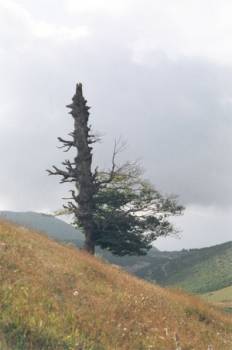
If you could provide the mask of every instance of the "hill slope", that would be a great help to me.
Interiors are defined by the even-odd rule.
[[[200,293],[205,293],[223,288],[232,285],[232,241],[226,243],[206,248],[167,252],[163,252],[159,251],[155,248],[151,249],[147,255],[139,257],[133,256],[117,257],[108,252],[97,248],[97,254],[110,262],[121,266],[126,270],[133,273],[138,276],[165,286],[174,286],[181,287],[189,292]],[[32,212],[20,213],[6,211],[0,213],[1,217],[21,225],[47,233],[51,237],[62,241],[71,242],[80,248],[83,244],[83,235],[71,226],[63,221],[52,216]]]
[[[56,217],[49,215],[41,213],[31,212],[22,212],[4,211],[0,211],[0,218],[26,227],[40,232],[45,233],[50,237],[63,242],[69,242],[75,245],[80,248],[82,247],[84,242],[84,238],[80,231],[79,231],[71,225]],[[121,257],[113,256],[110,252],[104,251],[97,247],[96,252],[105,259],[115,264],[122,266],[126,269],[130,270],[135,271],[138,264],[138,269],[142,268],[147,265],[146,259],[148,256],[144,257],[133,256],[129,256]],[[149,256],[152,256],[158,251],[155,247],[149,251]]]
[[[227,243],[205,248],[188,250],[184,250],[179,252],[163,252],[156,255],[153,259],[153,263],[137,272],[138,275],[146,279],[154,280],[162,285],[177,286],[194,293],[204,293],[220,289],[232,285],[232,242],[227,242]]]
[[[193,349],[204,350],[211,344],[215,350],[228,350],[232,348],[232,323],[230,318],[199,300],[181,293],[169,291],[143,281],[129,275],[118,268],[112,267],[71,247],[62,245],[50,240],[44,236],[21,227],[2,222],[0,228],[0,336],[0,346],[5,340],[10,350],[74,349],[83,350],[136,350],[149,349],[158,350],[177,349],[179,345],[184,350],[189,350]]]
[[[232,286],[230,286],[216,291],[204,294],[203,297],[207,300],[221,307],[228,312],[232,313]]]
[[[0,211],[0,218],[5,220],[10,221],[15,223],[47,234],[52,238],[63,241],[75,240],[77,246],[82,246],[84,239],[83,235],[79,232],[72,226],[63,221],[58,218],[51,215],[41,213],[31,212],[20,212],[4,211]]]

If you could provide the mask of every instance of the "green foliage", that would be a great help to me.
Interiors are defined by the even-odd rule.
[[[116,172],[109,182],[105,181],[109,174],[103,173],[98,173],[96,182],[102,184],[93,199],[94,239],[96,245],[103,249],[106,249],[112,253],[119,256],[128,255],[145,255],[147,251],[152,247],[152,242],[159,237],[168,235],[175,232],[175,229],[168,219],[172,215],[179,215],[183,212],[183,207],[177,203],[176,197],[172,196],[163,196],[147,181],[142,178],[140,167],[129,164]],[[76,226],[79,227],[79,223],[75,221]]]

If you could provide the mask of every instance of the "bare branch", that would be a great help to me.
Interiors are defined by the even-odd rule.
[[[65,161],[61,163],[64,165],[68,172],[70,176],[70,177],[74,177],[76,180],[76,178],[78,174],[77,168],[72,166],[75,165],[73,166],[77,165],[73,162],[72,164],[69,160],[65,160]]]
[[[117,166],[116,161],[117,155],[122,152],[125,148],[126,147],[126,143],[124,142],[119,138],[118,140],[115,140],[114,145],[111,163],[112,163],[111,169],[107,172],[101,172],[101,174],[106,176],[107,178],[104,179],[100,181],[98,181],[98,188],[103,187],[112,182],[115,176],[120,173],[123,169],[125,167],[126,163],[119,167]]]
[[[67,202],[67,204],[63,205],[63,208],[67,210],[72,213],[75,212],[77,212],[78,208],[73,202]]]
[[[71,172],[67,166],[68,171],[63,170],[56,167],[57,166],[53,166],[51,167],[55,170],[45,170],[47,171],[49,175],[56,175],[61,176],[63,177],[60,182],[60,183],[71,182],[75,182],[76,180],[75,172],[73,168]]]
[[[59,175],[64,177],[67,178],[69,177],[69,173],[60,169],[55,166],[53,166],[51,167],[55,170],[47,170],[47,171],[49,175]]]
[[[63,151],[66,152],[67,152],[72,148],[70,147],[75,147],[75,145],[74,141],[68,140],[64,140],[63,138],[59,137],[58,136],[58,140],[63,143],[63,145],[58,147],[59,148],[67,148]]]
[[[95,133],[93,134],[89,134],[88,137],[88,143],[91,144],[96,143],[101,141],[102,135],[99,133]],[[91,124],[89,128],[90,128],[91,131]]]

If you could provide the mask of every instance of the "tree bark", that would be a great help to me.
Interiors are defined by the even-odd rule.
[[[91,231],[89,232],[85,232],[85,237],[84,250],[90,254],[94,255],[95,253],[95,244],[94,240],[92,236],[92,232]]]
[[[97,190],[97,186],[95,180],[95,175],[92,174],[91,165],[92,167],[92,148],[90,145],[96,141],[95,137],[89,133],[90,129],[88,125],[89,115],[89,108],[82,92],[82,84],[80,83],[76,85],[76,92],[72,99],[72,103],[66,107],[71,109],[70,113],[74,120],[74,131],[70,134],[73,140],[65,140],[59,136],[58,140],[64,145],[60,148],[66,148],[65,152],[72,148],[76,149],[77,154],[73,162],[66,160],[62,163],[65,167],[65,170],[53,166],[53,170],[48,170],[49,175],[58,175],[62,177],[61,183],[66,182],[75,182],[76,191],[71,191],[72,197],[71,199],[65,207],[70,209],[75,215],[78,223],[83,229],[85,236],[85,242],[84,249],[94,255],[95,249],[94,225],[93,214],[94,210],[93,197]]]
[[[84,248],[88,253],[94,254],[95,248],[93,217],[93,196],[95,192],[95,188],[94,181],[91,169],[92,163],[92,147],[90,147],[91,139],[89,132],[90,128],[88,127],[89,111],[88,113],[89,108],[86,103],[87,103],[83,96],[81,83],[76,85],[76,92],[72,99],[73,103],[67,107],[71,109],[70,113],[74,119],[74,125],[73,142],[77,152],[74,162],[76,177],[76,186],[78,193],[75,198],[78,205],[75,211],[75,214],[84,231],[85,237],[85,243]]]

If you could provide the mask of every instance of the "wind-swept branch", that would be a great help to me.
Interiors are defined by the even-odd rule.
[[[101,171],[99,174],[95,169],[95,174],[94,176],[100,175],[101,179],[97,181],[97,184],[98,188],[102,188],[106,186],[113,181],[114,177],[115,177],[123,172],[128,166],[128,162],[127,162],[122,165],[118,166],[116,163],[116,159],[119,153],[120,153],[125,149],[126,145],[126,143],[121,141],[121,139],[117,140],[115,140],[114,145],[111,162],[111,169],[108,171]]]

